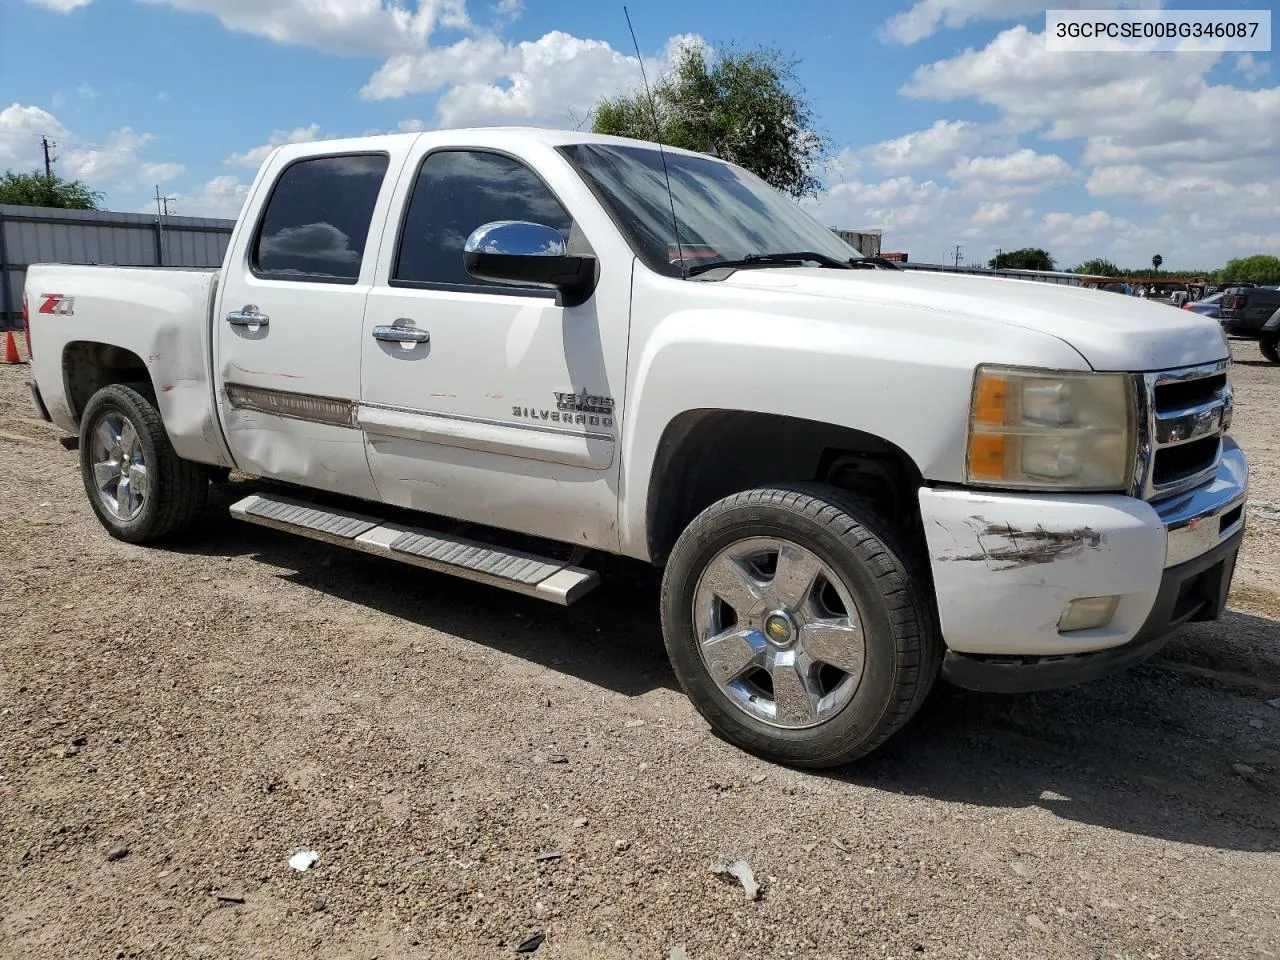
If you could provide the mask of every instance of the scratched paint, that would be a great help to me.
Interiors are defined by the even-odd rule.
[[[1040,525],[1030,529],[1018,528],[1010,524],[990,523],[975,515],[966,521],[976,532],[979,551],[964,554],[937,556],[937,560],[944,562],[983,562],[992,570],[1007,570],[1031,565],[1051,563],[1061,558],[1081,555],[1086,549],[1102,549],[1104,536],[1088,526],[1063,530],[1052,530]]]

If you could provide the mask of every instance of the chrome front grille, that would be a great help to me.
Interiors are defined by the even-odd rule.
[[[1133,492],[1144,499],[1157,500],[1189,490],[1211,479],[1215,474],[1222,455],[1222,437],[1230,424],[1233,407],[1232,389],[1227,376],[1229,361],[1224,360],[1212,364],[1137,375],[1139,449]]]

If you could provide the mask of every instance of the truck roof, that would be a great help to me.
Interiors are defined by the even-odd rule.
[[[653,142],[581,131],[523,126],[485,126],[481,127],[441,128],[407,133],[385,134],[346,138],[337,138],[282,145],[276,151],[301,156],[334,150],[367,149],[411,142],[426,136],[444,136],[447,140],[470,141],[477,146],[493,145],[497,141],[521,141],[538,143],[554,147],[572,144],[598,143],[657,149],[658,145]],[[668,153],[694,156],[704,159],[716,159],[707,154],[664,145]]]

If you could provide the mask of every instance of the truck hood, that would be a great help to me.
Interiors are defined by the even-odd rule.
[[[850,319],[855,321],[859,311],[887,303],[955,314],[990,322],[1042,332],[1070,344],[1096,370],[1134,372],[1175,368],[1211,362],[1229,356],[1229,348],[1218,322],[1175,307],[1119,294],[1044,282],[909,270],[844,270],[800,267],[738,270],[721,282],[731,287],[847,301],[851,308]]]

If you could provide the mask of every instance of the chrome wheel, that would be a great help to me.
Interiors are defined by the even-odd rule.
[[[108,411],[101,416],[92,432],[91,459],[94,484],[101,502],[113,516],[122,521],[132,520],[140,513],[147,495],[148,481],[146,464],[140,439],[132,423],[122,414],[116,411]]]
[[[718,686],[740,710],[765,723],[782,728],[809,728],[831,719],[849,704],[861,681],[865,659],[863,624],[850,590],[820,557],[799,544],[776,538],[754,538],[737,541],[719,552],[703,570],[695,587],[693,616],[700,657]]]

